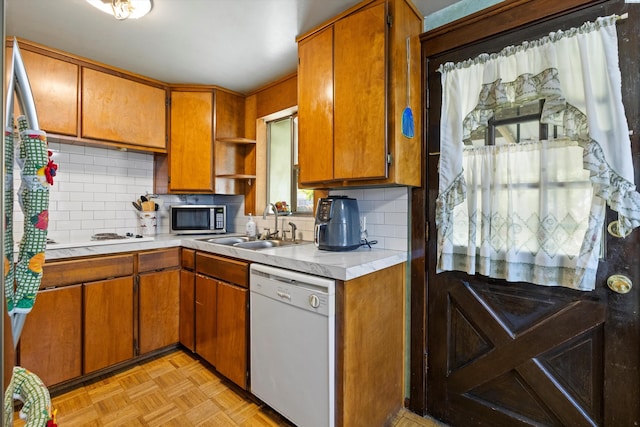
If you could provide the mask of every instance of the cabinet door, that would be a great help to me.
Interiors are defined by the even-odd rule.
[[[45,385],[50,386],[78,377],[82,374],[82,289],[81,285],[73,285],[39,292],[33,309],[27,317],[20,341],[20,365],[33,372],[41,378]]]
[[[305,183],[333,180],[333,159],[334,155],[333,134],[333,28],[329,27],[313,37],[300,42],[298,49],[299,60],[298,73],[298,84],[299,156],[298,160],[299,168],[299,182]]]
[[[197,354],[198,354],[212,365],[216,366],[216,337],[217,321],[216,316],[217,294],[217,280],[200,275],[196,275],[195,300],[195,319],[196,323],[195,332],[195,345]]]
[[[171,121],[169,167],[169,186],[172,191],[190,190],[195,191],[214,191],[213,169],[213,94],[209,92],[183,92],[173,91],[171,97]]]
[[[185,270],[181,270],[180,275],[180,302],[179,325],[179,339],[181,344],[193,352],[195,352],[195,319],[194,315],[195,309],[195,273]]]
[[[79,69],[78,65],[29,51],[25,49],[20,49],[21,54],[37,110],[38,120],[40,128],[50,133],[66,135],[77,135],[78,119],[78,76]],[[7,78],[11,66],[12,48],[7,48],[5,61]],[[14,102],[14,116],[17,117],[21,114],[18,102]]]
[[[334,28],[334,179],[341,180],[379,178],[387,178],[387,78],[387,49],[386,45],[387,23],[386,1],[365,9],[336,22]]]
[[[216,369],[223,375],[241,387],[246,389],[247,385],[247,316],[248,290],[237,286],[222,282],[218,282],[217,299],[217,322]]]
[[[84,284],[84,306],[83,315],[85,320],[84,337],[84,373],[86,374],[132,358],[134,354],[133,347],[133,276],[124,277]]]
[[[87,68],[82,69],[82,137],[131,144],[161,150],[166,150],[166,93],[165,89],[146,84]]]
[[[139,330],[138,343],[141,355],[149,352],[179,342],[180,283],[180,269],[173,269],[139,275],[139,293],[138,297],[139,309]]]

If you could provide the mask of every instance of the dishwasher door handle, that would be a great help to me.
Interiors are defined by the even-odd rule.
[[[284,277],[279,276],[275,276],[271,275],[269,278],[269,279],[277,281],[282,282],[289,284],[293,284],[297,282],[295,280]]]

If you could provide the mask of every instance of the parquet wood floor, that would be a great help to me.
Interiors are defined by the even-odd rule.
[[[60,427],[172,426],[181,427],[199,426],[229,427],[291,427],[292,424],[268,407],[213,372],[192,356],[179,350],[154,359],[143,362],[127,370],[100,379],[60,395],[52,397],[53,407],[57,409],[57,422]],[[416,426],[439,427],[443,425],[403,410],[398,414],[392,426],[401,427],[412,427]],[[14,427],[24,427],[24,422],[15,415]]]

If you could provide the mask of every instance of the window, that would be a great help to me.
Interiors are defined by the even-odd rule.
[[[468,203],[462,203],[454,208],[455,223],[453,237],[456,252],[466,258],[470,249],[481,253],[483,245],[492,248],[492,261],[498,261],[498,269],[504,269],[502,262],[522,264],[541,258],[540,251],[554,260],[554,264],[563,264],[567,258],[577,257],[587,228],[592,194],[588,171],[582,168],[582,148],[565,136],[562,125],[548,124],[540,122],[545,100],[541,99],[532,102],[502,106],[487,120],[487,124],[472,131],[463,153],[463,161],[467,186]],[[476,238],[469,242],[470,234]],[[481,270],[485,275],[491,270]]]
[[[314,197],[312,189],[298,189],[297,172],[297,114],[267,122],[268,161],[267,186],[267,200],[275,205],[279,211],[284,211],[296,214],[312,214]]]
[[[613,15],[516,46],[508,46],[498,53],[486,54],[460,62],[441,64],[443,92],[440,131],[439,189],[436,202],[437,254],[437,272],[460,271],[503,279],[584,290],[594,290],[607,205],[618,214],[618,232],[624,236],[640,224],[640,194],[635,191],[633,165],[628,130],[620,88],[620,71],[617,65],[617,38],[615,22],[619,17]]]

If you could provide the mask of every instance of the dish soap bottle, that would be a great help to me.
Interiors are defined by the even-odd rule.
[[[249,239],[250,240],[255,240],[256,236],[256,224],[253,220],[252,215],[253,214],[249,213],[249,218],[247,224],[246,222],[246,227],[245,232],[246,230],[246,235]]]

